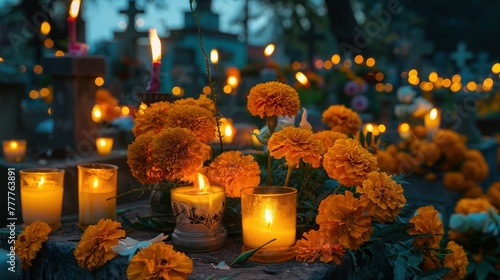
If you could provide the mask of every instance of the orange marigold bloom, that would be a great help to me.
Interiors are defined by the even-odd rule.
[[[428,251],[424,250],[422,256],[423,256],[422,271],[426,271],[442,267],[442,265],[440,261],[436,255],[433,251]]]
[[[117,254],[110,248],[118,244],[118,240],[126,235],[125,230],[120,229],[121,225],[120,223],[109,219],[101,219],[97,224],[87,227],[78,245],[75,249],[74,254],[80,267],[89,269],[91,271],[98,269],[108,261],[113,259]]]
[[[315,133],[316,138],[320,140],[325,148],[325,152],[331,147],[333,146],[336,140],[341,139],[346,139],[349,137],[345,134],[340,132],[329,130],[324,130]]]
[[[485,161],[467,160],[462,163],[462,165],[460,171],[463,173],[465,178],[468,179],[472,180],[476,182],[480,182],[484,180],[487,176],[489,171],[489,168]]]
[[[463,191],[469,186],[466,184],[464,184],[465,180],[464,175],[460,172],[446,172],[443,179],[444,186],[451,190],[458,191]]]
[[[261,83],[251,88],[247,98],[247,107],[250,113],[254,116],[260,116],[261,118],[273,116],[287,116],[291,117],[297,115],[300,108],[299,96],[296,90],[288,85],[278,82],[269,82],[265,83]]]
[[[412,235],[429,235],[431,236],[419,237],[415,237],[413,244],[418,248],[439,248],[441,239],[444,232],[443,224],[439,218],[437,210],[432,206],[424,206],[417,209],[418,214],[411,218],[409,222],[414,224],[414,228],[410,229],[408,232]]]
[[[32,260],[36,257],[37,253],[42,247],[42,243],[48,240],[51,229],[49,225],[46,222],[36,221],[26,227],[22,233],[18,236],[15,242],[15,252],[21,261],[22,269],[29,269],[32,265]]]
[[[187,279],[188,275],[192,273],[193,267],[193,261],[186,255],[184,253],[175,251],[172,245],[161,242],[157,242],[147,247],[133,256],[127,269],[127,276],[129,280],[154,279],[182,280]]]
[[[449,146],[442,148],[442,152],[444,155],[447,161],[453,164],[457,164],[461,162],[465,159],[467,148],[465,144],[460,142],[455,142],[457,143],[454,143]]]
[[[329,177],[334,179],[346,186],[361,185],[366,178],[368,173],[372,171],[378,170],[376,158],[360,145],[359,142],[353,139],[338,139],[335,143],[324,155],[323,165]]]
[[[308,232],[303,233],[302,239],[298,240],[295,245],[296,259],[298,261],[312,263],[319,257],[322,262],[328,263],[332,261],[337,265],[341,264],[341,259],[345,254],[345,250],[341,244],[337,244],[333,245],[329,244],[325,238],[321,236],[320,232],[316,230],[311,230]]]
[[[204,94],[200,94],[199,98],[197,99],[191,98],[187,98],[179,99],[173,102],[176,105],[195,105],[206,109],[213,113],[214,109],[214,105],[213,101]]]
[[[321,156],[324,152],[324,147],[320,140],[316,139],[314,134],[311,130],[303,128],[291,126],[287,126],[281,130],[272,134],[268,143],[268,148],[272,157],[277,158],[285,157],[289,166],[294,166],[298,165],[301,159],[305,162],[311,164],[312,167],[319,167],[321,162]]]
[[[167,115],[166,113],[172,104],[167,101],[162,101],[153,103],[145,109],[141,111],[137,111],[134,122],[134,126],[132,130],[135,137],[152,131],[158,134],[165,126]]]
[[[316,223],[320,226],[319,230],[329,244],[335,244],[339,243],[351,250],[356,250],[364,243],[368,241],[373,230],[371,222],[372,217],[366,213],[365,209],[359,199],[355,198],[350,191],[346,191],[344,195],[331,195],[321,201],[318,210],[318,214],[316,218]]]
[[[464,279],[466,275],[467,271],[468,261],[467,255],[462,246],[453,241],[449,241],[446,248],[452,252],[446,255],[443,262],[443,266],[451,268],[451,271],[445,275],[443,279],[447,280],[450,279]]]
[[[418,139],[425,139],[426,137],[426,130],[424,126],[422,125],[416,125],[412,128],[412,132],[414,136]]]
[[[457,143],[462,143],[461,139],[459,134],[454,131],[450,129],[439,129],[434,135],[433,137],[433,141],[440,149],[444,149]]]
[[[497,182],[492,183],[486,192],[487,198],[491,203],[498,207],[500,207],[500,181],[495,181]]]
[[[454,208],[455,213],[458,213],[466,215],[472,213],[482,212],[486,212],[491,208],[497,212],[499,211],[484,197],[480,197],[478,198],[463,198],[459,200],[455,206],[455,210]]]
[[[333,131],[337,131],[349,135],[356,135],[358,132],[362,122],[357,113],[343,105],[331,105],[328,109],[323,112],[322,117],[322,122],[326,123]]]
[[[404,192],[402,186],[394,181],[387,173],[374,171],[368,174],[367,179],[363,182],[362,187],[357,187],[355,192],[361,194],[360,199],[361,203],[368,209],[368,213],[372,215],[375,219],[381,223],[390,222],[394,221],[396,217],[400,212],[406,202],[406,200],[403,194]]]
[[[466,183],[468,187],[467,188],[462,194],[462,198],[477,198],[482,196],[483,195],[483,191],[482,187],[469,180],[465,182]]]
[[[241,197],[240,192],[241,188],[258,186],[260,182],[260,174],[261,172],[259,166],[252,155],[244,155],[239,151],[226,151],[215,158],[215,160],[209,165],[207,175],[210,182],[223,186],[225,189],[226,195],[230,197]]]
[[[152,156],[156,166],[162,169],[164,179],[170,181],[179,180],[194,173],[200,168],[201,168],[206,155],[204,145],[196,137],[194,133],[184,128],[169,128],[164,130],[154,138],[151,146]]]
[[[135,139],[135,141],[128,146],[127,162],[131,170],[132,175],[140,182],[143,184],[155,184],[164,180],[163,175],[164,177],[163,170],[156,166],[152,156],[151,145],[153,140],[155,136],[154,131],[149,133],[140,135]]]
[[[398,166],[395,158],[394,155],[387,151],[381,150],[377,150],[376,155],[378,165],[381,171],[385,172],[389,174],[396,174]]]
[[[428,166],[433,166],[435,162],[439,160],[441,156],[441,152],[435,143],[424,140],[419,140],[417,139],[411,143],[410,147],[412,155],[416,162],[423,164],[425,163]]]
[[[177,127],[180,128],[185,128],[193,132],[202,143],[207,143],[212,140],[216,130],[216,120],[211,111],[196,105],[173,105],[168,111],[165,123],[166,127],[173,128]]]

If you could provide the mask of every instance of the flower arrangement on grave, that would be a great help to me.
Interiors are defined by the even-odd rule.
[[[500,264],[498,257],[500,253],[500,216],[496,207],[485,197],[478,198],[464,198],[458,201],[455,207],[455,213],[451,215],[449,222],[449,239],[463,247],[467,258],[463,261],[468,261],[467,276],[477,279],[494,279],[500,276],[499,270]]]

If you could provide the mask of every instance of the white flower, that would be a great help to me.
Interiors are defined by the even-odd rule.
[[[303,111],[301,120],[299,124],[301,128],[309,129],[312,130],[312,126],[307,120],[307,118],[308,114],[306,109],[302,107]]]
[[[416,93],[411,86],[401,86],[397,91],[397,95],[398,101],[402,103],[409,104],[413,102],[413,98],[415,97]]]
[[[264,145],[266,145],[270,137],[270,132],[267,124],[260,129],[259,133],[255,133],[251,131],[250,134],[255,135],[259,141],[260,142]],[[287,117],[279,116],[278,118],[277,125],[275,131],[276,132],[283,129],[284,127],[289,126],[293,126],[295,122],[295,116],[291,117]]]
[[[119,240],[119,241],[118,245],[110,247],[116,253],[123,256],[129,256],[129,262],[138,249],[143,249],[151,245],[151,244],[165,240],[168,236],[161,233],[156,237],[152,239],[145,241],[139,241],[129,237]]]

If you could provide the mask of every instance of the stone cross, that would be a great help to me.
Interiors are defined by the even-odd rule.
[[[143,14],[145,10],[137,9],[135,4],[136,0],[129,0],[129,4],[128,8],[124,10],[120,10],[120,14],[124,14],[128,17],[128,21],[127,28],[124,32],[116,33],[115,34],[116,39],[120,41],[123,48],[123,52],[122,54],[133,59],[137,58],[136,57],[136,42],[138,38],[147,37],[149,32],[140,32],[136,30],[135,25],[136,16],[139,14]]]
[[[420,68],[421,64],[422,57],[433,52],[433,42],[428,42],[424,40],[424,32],[421,28],[416,28],[411,31],[410,36],[410,41],[409,39],[410,44],[409,61],[409,65],[407,65],[411,68]]]
[[[473,57],[473,53],[468,51],[467,52],[466,43],[464,42],[460,42],[457,44],[457,48],[456,52],[451,53],[450,58],[455,61],[456,66],[460,69],[463,69],[466,65],[467,60],[471,59]]]
[[[491,63],[489,59],[489,53],[485,51],[482,51],[477,54],[477,61],[473,64],[474,72],[481,76],[485,76],[490,73],[492,64]]]

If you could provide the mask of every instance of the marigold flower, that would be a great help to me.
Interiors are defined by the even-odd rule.
[[[414,136],[418,139],[425,139],[426,137],[427,130],[426,129],[423,125],[416,125],[412,128],[412,132]]]
[[[380,168],[380,170],[389,174],[396,174],[398,166],[396,160],[392,154],[390,152],[382,150],[377,150],[376,155],[378,167]]]
[[[458,191],[464,191],[469,186],[466,184],[464,184],[465,180],[464,175],[460,172],[446,172],[443,179],[443,183],[445,187],[451,190]]]
[[[466,275],[467,271],[468,261],[467,255],[462,246],[453,241],[449,241],[446,248],[452,252],[446,255],[443,262],[443,266],[451,268],[451,271],[445,275],[443,279],[447,280],[450,279],[464,279]]]
[[[315,135],[311,130],[292,126],[288,126],[277,132],[273,133],[268,142],[268,148],[272,157],[277,158],[285,157],[289,166],[297,166],[301,159],[305,162],[311,164],[312,167],[319,167],[321,162],[321,156],[324,152],[324,147],[320,140],[316,139]]]
[[[216,130],[216,121],[212,112],[204,108],[194,105],[174,105],[168,110],[165,122],[166,127],[173,128],[177,127],[180,128],[185,128],[193,132],[202,143],[207,143],[212,140]]]
[[[338,194],[329,196],[320,202],[316,219],[316,223],[320,226],[319,231],[330,244],[334,244],[339,243],[351,250],[356,250],[364,243],[368,241],[373,230],[371,222],[371,217],[365,210],[359,199],[355,198],[350,191],[346,191],[344,195]]]
[[[223,186],[228,197],[239,197],[241,196],[240,192],[241,188],[247,187],[258,186],[260,182],[260,174],[261,172],[259,166],[252,155],[244,155],[239,151],[228,151],[217,156],[213,162],[209,165],[207,175],[210,182]]]
[[[468,185],[466,191],[462,193],[462,198],[477,198],[482,196],[483,195],[483,191],[482,187],[469,180],[465,182]]]
[[[32,265],[32,260],[36,257],[37,253],[42,247],[42,243],[48,240],[51,229],[49,225],[46,222],[36,221],[31,224],[27,226],[24,230],[17,238],[15,242],[15,252],[21,261],[22,269],[29,269]]]
[[[278,82],[259,83],[251,89],[247,97],[247,107],[250,113],[254,116],[260,116],[261,118],[273,116],[277,117],[280,116],[287,116],[291,117],[297,115],[300,108],[299,96],[296,90],[288,85]]]
[[[168,128],[165,129],[153,139],[151,146],[152,155],[155,165],[162,170],[164,179],[170,181],[179,180],[187,176],[194,174],[202,165],[206,155],[205,152],[206,149],[200,141],[196,137],[194,133],[184,128]]]
[[[155,184],[164,180],[163,177],[163,170],[156,166],[152,156],[151,145],[153,140],[155,136],[154,131],[149,133],[140,135],[128,146],[127,162],[131,170],[132,175],[140,182],[143,184]]]
[[[333,146],[336,140],[341,139],[346,139],[349,137],[345,134],[340,132],[329,130],[324,130],[315,133],[316,138],[320,140],[325,148],[325,152],[331,147]]]
[[[492,208],[495,212],[499,211],[484,197],[480,197],[478,198],[463,198],[459,200],[455,206],[454,212],[457,213],[465,214],[466,215],[471,213],[484,212],[488,212],[488,209]]]
[[[445,149],[445,148],[453,145],[456,143],[462,143],[461,138],[460,140],[460,135],[454,131],[450,129],[440,129],[434,134],[433,138],[433,142],[441,149]]]
[[[480,182],[484,180],[487,176],[489,171],[488,165],[483,161],[467,160],[462,163],[462,165],[460,171],[463,173],[465,178],[468,179],[472,180],[476,182]]]
[[[136,254],[131,260],[127,269],[127,276],[129,280],[154,279],[161,279],[178,280],[187,279],[188,275],[192,273],[193,267],[193,261],[186,255],[184,253],[175,251],[172,245],[159,242],[151,245]]]
[[[491,203],[497,207],[500,207],[500,181],[495,181],[497,182],[492,183],[486,192],[487,198]]]
[[[329,177],[334,179],[346,186],[361,185],[366,178],[368,173],[372,171],[378,170],[376,158],[360,145],[359,142],[353,139],[338,139],[335,143],[324,155],[323,165]]]
[[[108,261],[112,259],[117,255],[110,247],[118,245],[118,241],[126,235],[125,230],[120,229],[121,225],[120,223],[109,219],[101,219],[97,224],[87,227],[78,245],[75,249],[74,254],[80,267],[89,269],[91,271],[98,269]]]
[[[425,163],[428,166],[433,166],[435,162],[439,160],[441,156],[441,152],[435,143],[424,140],[419,140],[417,139],[411,143],[410,147],[413,158],[420,163],[423,164]]]
[[[446,159],[446,160],[452,164],[457,164],[461,162],[465,159],[467,148],[465,144],[460,142],[455,142],[457,143],[454,143],[449,146],[442,148],[442,152]]]
[[[444,232],[443,224],[439,218],[437,210],[432,206],[424,206],[417,209],[418,214],[411,218],[409,222],[414,224],[414,228],[410,229],[408,232],[412,235],[428,235],[430,236],[419,237],[415,237],[413,244],[418,248],[439,248],[441,239]]]
[[[204,94],[200,94],[199,98],[197,99],[191,98],[187,98],[179,99],[173,102],[176,105],[183,105],[181,106],[188,105],[195,105],[206,109],[213,113],[214,109],[214,105],[213,101]]]
[[[145,109],[136,113],[134,122],[134,126],[132,130],[135,137],[152,131],[157,134],[162,130],[165,126],[167,115],[166,113],[172,104],[167,101],[161,101],[153,103]]]
[[[329,244],[325,238],[321,236],[320,232],[316,230],[311,230],[308,232],[303,233],[302,239],[298,240],[295,245],[296,259],[298,261],[312,263],[319,257],[322,262],[328,263],[332,261],[338,266],[341,262],[341,258],[345,255],[345,250],[341,244],[337,244],[333,245]]]
[[[367,179],[363,182],[362,187],[357,187],[355,191],[361,195],[360,200],[364,207],[368,208],[368,213],[372,215],[375,219],[381,223],[390,222],[394,221],[396,217],[400,212],[406,202],[406,200],[403,194],[404,192],[402,186],[394,181],[387,173],[382,172],[380,173],[375,171],[368,174]]]
[[[326,123],[333,131],[337,131],[343,133],[347,135],[356,135],[358,132],[361,125],[361,120],[356,112],[348,108],[343,105],[333,105],[323,112],[322,117],[322,122]]]

